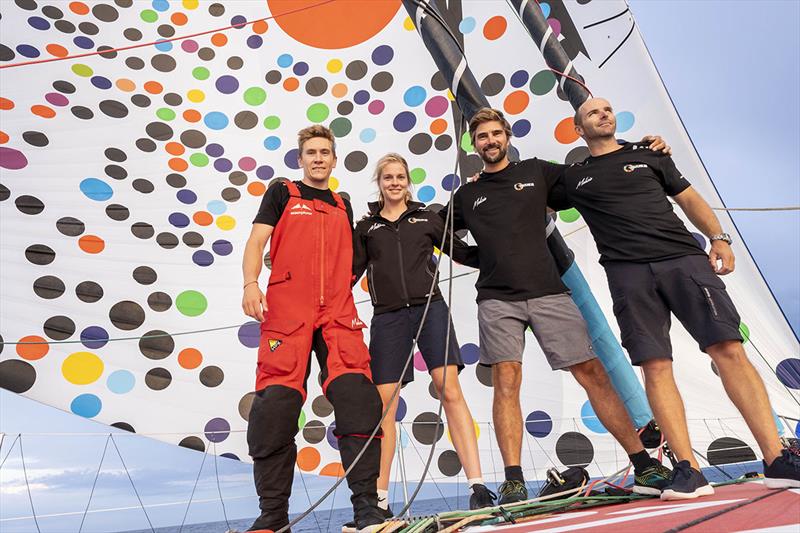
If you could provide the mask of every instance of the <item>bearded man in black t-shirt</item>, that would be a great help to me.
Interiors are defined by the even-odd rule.
[[[770,488],[800,487],[800,458],[781,447],[764,383],[746,356],[739,328],[740,318],[719,276],[732,272],[735,266],[730,236],[724,232],[716,215],[665,154],[649,151],[634,143],[620,144],[615,137],[616,120],[610,103],[598,97],[587,100],[575,114],[575,130],[586,141],[592,156],[568,169],[552,191],[549,205],[557,210],[576,206],[591,230],[601,255],[600,262],[605,268],[623,343],[635,365],[643,367],[648,398],[656,419],[678,460],[670,487],[661,494],[662,499],[689,499],[715,492],[700,472],[689,439],[683,403],[672,374],[672,354],[669,331],[672,312],[715,363],[727,394],[743,416],[764,454],[765,484]],[[708,255],[673,211],[667,196],[671,196],[689,219],[712,242]]]

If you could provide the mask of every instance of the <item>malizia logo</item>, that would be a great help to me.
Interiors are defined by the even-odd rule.
[[[632,172],[637,169],[644,168],[648,168],[648,165],[644,164],[628,164],[623,167],[623,170],[628,173]]]
[[[376,222],[368,229],[367,233],[368,233],[381,227],[384,227],[385,225],[385,224],[377,222]]]
[[[410,218],[409,219],[409,223],[414,224],[420,222],[426,222],[429,220],[426,218],[418,218],[412,217]]]
[[[484,196],[479,196],[475,201],[473,205],[473,210],[477,208],[480,205],[488,199]]]
[[[351,328],[353,329],[360,328],[364,326],[364,323],[358,318],[356,317],[351,319]]]
[[[514,189],[518,191],[522,191],[524,188],[529,187],[534,187],[536,183],[532,182],[526,182],[524,183],[517,183],[514,185]]]
[[[299,203],[290,208],[290,215],[313,215],[312,210],[307,204]]]
[[[575,190],[587,184],[593,180],[593,177],[588,176],[583,178],[576,184]]]

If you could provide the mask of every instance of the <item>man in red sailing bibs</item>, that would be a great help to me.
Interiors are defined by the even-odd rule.
[[[247,439],[254,466],[255,485],[260,499],[261,514],[249,531],[277,529],[288,525],[288,509],[297,450],[294,438],[298,431],[297,421],[306,396],[306,384],[310,374],[310,353],[313,348],[320,366],[323,392],[334,408],[337,439],[344,469],[349,467],[380,420],[382,404],[371,378],[368,351],[361,331],[365,326],[356,313],[350,283],[352,264],[352,210],[348,202],[328,187],[331,172],[336,163],[334,135],[324,126],[311,126],[298,133],[298,162],[304,173],[302,181],[274,183],[265,194],[245,249],[243,261],[244,284],[243,311],[262,323],[256,375],[256,391],[249,418]],[[357,529],[381,523],[384,517],[377,506],[376,482],[379,470],[380,450],[379,440],[373,440],[347,478]],[[265,247],[270,238],[271,271],[266,295],[260,290],[258,281]]]

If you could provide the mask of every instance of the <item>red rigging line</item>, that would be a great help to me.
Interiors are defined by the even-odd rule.
[[[270,20],[308,10],[337,1],[338,0],[322,0],[320,2],[281,13],[250,21],[243,22],[216,29],[208,30],[191,34],[163,39],[145,43],[141,43],[105,50],[69,55],[62,57],[57,57],[33,60],[2,65],[0,65],[0,70],[5,69],[66,60],[88,57],[98,55],[111,54],[134,49],[157,45],[162,43],[179,41],[192,38],[220,32],[224,32],[233,29],[240,29],[256,23]]]
[[[588,87],[586,84],[579,79],[574,77],[552,68],[548,67],[550,71],[551,71],[574,82],[578,84],[582,87],[589,93],[590,97],[594,98],[592,91]]]

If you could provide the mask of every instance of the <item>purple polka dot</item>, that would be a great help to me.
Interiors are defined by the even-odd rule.
[[[28,58],[35,58],[40,56],[40,53],[38,49],[30,45],[25,44],[21,44],[16,47],[17,52],[21,55]]]
[[[62,107],[68,105],[69,101],[66,96],[62,95],[61,93],[57,93],[53,92],[54,93],[49,93],[45,95],[45,99],[52,105]]]
[[[220,145],[216,143],[211,143],[206,146],[205,150],[207,154],[212,157],[220,157],[224,152],[224,148]]]
[[[407,413],[407,405],[404,399],[400,395],[398,398],[398,404],[396,413],[395,418],[396,421],[402,421]]]
[[[223,75],[217,79],[215,84],[218,91],[224,94],[231,94],[237,91],[239,87],[239,82],[235,77],[228,75]]]
[[[333,421],[328,428],[326,432],[327,443],[328,442],[330,446],[336,450],[339,450],[339,445],[338,440],[334,434],[335,426],[337,425]]]
[[[393,59],[394,51],[390,46],[386,45],[380,45],[373,51],[372,56],[372,61],[377,65],[383,66],[389,63]]]
[[[109,339],[109,335],[105,329],[99,326],[89,326],[82,331],[80,335],[81,344],[90,349],[99,349],[106,345]]]
[[[202,267],[209,266],[214,263],[214,258],[212,254],[205,250],[198,250],[192,254],[192,259],[194,263]]]
[[[183,213],[178,212],[174,212],[169,215],[168,219],[170,223],[174,226],[178,228],[183,228],[188,226],[190,222],[189,217]]]
[[[24,168],[28,165],[28,161],[23,153],[15,149],[0,146],[0,168],[4,168],[10,170],[16,170]]]
[[[90,49],[94,47],[94,41],[86,36],[76,36],[73,40],[74,44],[80,48],[85,49]]]
[[[531,130],[531,123],[526,119],[521,119],[512,124],[512,132],[515,137],[523,137],[527,135]]]
[[[540,438],[546,437],[552,431],[553,423],[549,415],[543,411],[533,411],[526,417],[525,428],[528,432],[530,434],[535,437]]]
[[[476,344],[472,343],[467,343],[461,346],[460,353],[462,360],[465,364],[473,364],[479,362],[479,348]]]
[[[188,189],[182,189],[177,192],[176,196],[179,201],[185,204],[192,204],[196,202],[197,198],[196,194],[192,191]]]
[[[232,253],[233,249],[232,243],[223,239],[214,241],[212,245],[212,250],[217,254],[222,256],[226,256]]]
[[[457,175],[453,174],[447,174],[442,180],[442,186],[446,191],[450,191],[453,189],[458,187],[460,183],[460,179]]]
[[[100,76],[93,76],[90,81],[96,87],[102,89],[108,89],[112,87],[112,82],[108,79],[104,77]]]
[[[246,171],[251,171],[255,169],[256,165],[256,160],[251,157],[244,157],[239,160],[238,165],[241,170]]]
[[[299,170],[298,157],[299,150],[295,148],[288,151],[284,157],[284,163],[289,169]]]
[[[205,425],[204,432],[206,437],[210,442],[214,442],[216,443],[224,441],[230,434],[230,425],[227,420],[220,418],[213,418]]]
[[[181,43],[181,47],[185,52],[192,53],[196,52],[200,48],[197,42],[193,40],[189,39],[190,40],[185,40]]]
[[[256,175],[259,179],[263,180],[267,180],[271,179],[274,175],[274,170],[271,166],[267,165],[259,166],[256,171]]]
[[[385,109],[385,104],[380,100],[373,100],[368,107],[369,112],[375,115],[379,114]]]
[[[35,29],[40,30],[46,30],[50,28],[50,23],[45,19],[37,16],[33,16],[28,18],[29,25]]]
[[[393,125],[395,129],[400,132],[406,132],[411,130],[416,124],[416,116],[412,112],[408,111],[403,111],[394,118]],[[370,104],[370,110],[372,113],[372,104]]]
[[[240,461],[240,458],[235,454],[228,452],[224,453],[219,456],[222,457],[238,461]]]
[[[215,160],[214,167],[217,171],[222,172],[226,172],[230,171],[233,167],[232,163],[229,159],[225,158],[220,158]]]
[[[511,87],[519,88],[523,86],[527,83],[528,79],[528,73],[524,70],[520,70],[511,75],[510,81]]]
[[[370,96],[369,92],[363,90],[359,90],[354,94],[353,99],[356,104],[361,105],[366,104],[369,100]]]
[[[235,16],[231,18],[231,25],[238,29],[244,28],[247,21],[247,19],[242,15],[235,15]]]
[[[705,250],[707,242],[705,237],[701,234],[696,232],[692,232],[692,235],[698,243],[700,247],[704,250]]]
[[[561,26],[561,22],[554,18],[550,18],[546,20],[552,29],[555,36],[556,37],[560,36]]]
[[[256,49],[261,47],[263,43],[263,38],[259,35],[251,35],[247,40],[247,46],[252,49]]]
[[[794,389],[800,389],[800,359],[796,358],[786,358],[777,365],[776,374],[779,380],[787,387]]]
[[[416,370],[424,372],[427,371],[427,366],[422,355],[420,351],[418,351],[414,354],[413,363],[414,367]]]
[[[426,114],[431,117],[436,117],[440,116],[446,112],[449,106],[449,102],[447,98],[443,96],[434,96],[426,103],[425,108]]]
[[[259,346],[260,338],[260,323],[255,321],[251,321],[242,325],[238,330],[237,336],[241,344],[249,348],[256,348]]]
[[[295,75],[300,76],[304,75],[308,72],[309,68],[308,64],[304,62],[297,62],[293,67],[293,71]]]

